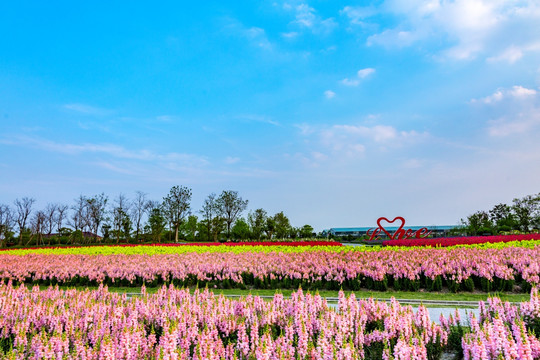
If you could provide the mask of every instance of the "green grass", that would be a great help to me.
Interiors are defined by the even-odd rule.
[[[373,291],[354,291],[356,298],[368,298],[389,299],[394,296],[397,299],[426,300],[455,301],[476,301],[485,300],[489,297],[497,296],[504,301],[518,302],[527,301],[531,298],[529,294],[502,293],[486,293],[478,292],[470,293],[464,292],[460,293],[442,292],[427,292],[387,291],[383,292]],[[272,296],[276,293],[281,293],[286,297],[290,296],[293,290],[289,289],[270,290],[258,289],[249,290],[231,289],[213,289],[209,288],[217,294],[246,296],[250,294],[262,296]],[[108,287],[109,292],[128,293],[140,293],[141,287]],[[323,290],[319,291],[305,291],[305,293],[317,293],[324,297],[338,297],[338,291],[330,291]],[[74,289],[82,290],[88,288],[86,287],[78,287],[60,286],[60,289]],[[159,287],[146,287],[147,293],[154,293],[158,291]],[[347,291],[344,293],[348,296],[353,291]],[[48,286],[40,286],[41,289],[46,289]],[[97,289],[97,287],[88,287],[90,289]],[[192,292],[196,288],[191,288]]]

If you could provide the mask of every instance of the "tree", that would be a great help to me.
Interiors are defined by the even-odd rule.
[[[506,204],[501,203],[494,206],[489,212],[489,216],[491,221],[495,224],[499,231],[508,231],[516,226],[515,216],[512,212],[512,208]]]
[[[276,237],[281,238],[285,238],[289,232],[291,227],[289,219],[285,215],[282,211],[274,215]]]
[[[190,203],[192,195],[192,191],[188,188],[183,186],[173,186],[170,191],[168,195],[164,198],[163,207],[166,214],[169,219],[170,223],[174,226],[175,236],[175,242],[178,242],[178,231],[180,226],[184,220],[186,216],[190,213]]]
[[[466,230],[469,235],[476,235],[491,231],[492,225],[488,213],[484,211],[478,211],[468,216],[466,220],[461,220],[462,224],[466,227]]]
[[[30,215],[32,210],[32,206],[35,202],[35,199],[26,197],[23,197],[21,200],[17,199],[14,201],[16,212],[16,221],[19,227],[19,245],[22,245],[23,238],[23,234],[26,228],[26,224]]]
[[[13,223],[14,215],[10,207],[7,205],[0,204],[0,247],[6,247],[8,241],[11,237],[13,235],[12,232]]]
[[[251,232],[254,239],[260,240],[263,232],[264,232],[266,222],[267,214],[265,210],[260,208],[248,214],[248,222],[251,228]]]
[[[213,221],[217,214],[219,210],[216,203],[216,193],[212,193],[204,200],[202,208],[199,212],[202,215],[204,224],[206,229],[206,233],[209,240],[212,238],[212,227]]]
[[[268,239],[272,239],[272,237],[275,231],[276,227],[276,223],[274,217],[267,217],[266,220],[264,230]]]
[[[220,195],[216,200],[217,207],[222,217],[224,218],[227,225],[227,238],[230,238],[230,232],[232,223],[236,220],[241,213],[247,208],[248,200],[243,200],[239,195],[237,191],[228,190],[230,191],[223,191]]]
[[[540,194],[535,195],[528,195],[520,199],[518,198],[513,199],[513,204],[512,208],[516,216],[517,223],[520,230],[524,232],[527,232],[531,230],[531,227],[540,225]]]
[[[240,240],[246,240],[250,238],[251,234],[250,228],[248,224],[244,218],[238,218],[233,226],[231,232],[234,238]]]
[[[36,245],[39,245],[43,243],[44,224],[46,220],[46,215],[44,211],[40,210],[34,214],[34,215],[31,221],[31,225],[32,235],[33,235],[37,236],[36,243]]]
[[[67,215],[68,206],[64,204],[65,205],[57,205],[56,213],[55,220],[54,218],[57,228],[57,230],[60,234],[62,227],[63,229],[63,222]]]
[[[193,241],[195,240],[195,236],[198,228],[198,220],[197,216],[193,215],[189,215],[187,219],[181,226],[181,231],[186,241]]]
[[[166,223],[166,219],[163,215],[162,210],[158,206],[151,208],[148,220],[148,224],[152,239],[153,242],[161,242],[161,235],[165,229]]]
[[[136,236],[136,240],[139,241],[139,236],[142,229],[142,222],[144,215],[148,212],[150,205],[151,207],[151,202],[146,199],[147,194],[141,191],[137,191],[136,196],[132,204],[132,217],[135,227]]]
[[[226,229],[226,223],[225,218],[224,218],[220,216],[217,216],[212,219],[211,229],[212,227],[212,237],[214,242],[217,242],[220,234]]]
[[[125,195],[121,193],[115,200],[116,205],[113,209],[113,233],[116,238],[116,242],[119,243],[121,237],[125,239],[125,240],[129,240],[130,233],[131,227],[131,220],[128,215],[130,206],[129,201]]]
[[[94,240],[97,241],[98,232],[101,224],[106,221],[107,211],[106,204],[107,206],[108,198],[104,193],[102,193],[91,198],[86,198],[87,206],[87,216],[88,222],[92,232],[94,233]]]
[[[45,215],[44,226],[46,232],[49,237],[52,233],[55,223],[55,216],[57,209],[58,205],[53,203],[48,203],[46,207],[43,211],[44,215]]]
[[[70,224],[74,229],[75,231],[79,230],[83,231],[88,224],[87,211],[87,206],[88,204],[85,197],[81,194],[76,200],[75,198],[75,203],[72,207],[73,212],[70,220]],[[76,236],[72,239],[79,239]]]
[[[299,232],[301,238],[311,238],[313,235],[314,230],[313,227],[307,224],[301,228]]]

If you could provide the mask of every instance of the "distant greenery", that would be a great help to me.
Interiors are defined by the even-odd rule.
[[[510,206],[502,203],[495,205],[490,211],[478,211],[461,220],[462,226],[460,231],[469,235],[490,235],[519,233],[538,232],[540,228],[540,193],[535,195],[528,195],[522,198],[515,198]]]
[[[297,239],[317,237],[312,226],[307,224],[300,227],[294,227],[283,211],[270,216],[262,207],[249,212],[246,217],[241,217],[247,208],[248,200],[243,199],[237,191],[225,190],[220,195],[210,194],[205,200],[200,210],[192,210],[191,205],[192,190],[184,186],[173,186],[168,194],[160,201],[149,200],[144,192],[137,191],[133,199],[128,199],[124,194],[120,194],[111,201],[104,193],[92,196],[79,195],[71,205],[54,203],[49,203],[44,209],[38,210],[34,209],[35,199],[27,197],[15,200],[12,206],[0,203],[0,248],[11,247],[81,245],[112,243],[151,243],[189,241],[198,242],[239,241],[273,239]]]

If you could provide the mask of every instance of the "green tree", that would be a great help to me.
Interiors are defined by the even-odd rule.
[[[268,239],[272,239],[274,233],[276,229],[276,222],[274,218],[275,217],[267,217],[266,220],[264,230]]]
[[[206,226],[204,230],[209,241],[213,236],[212,226],[214,218],[218,215],[219,210],[216,203],[216,193],[212,193],[204,200],[202,208],[199,212],[204,219],[200,222]]]
[[[498,231],[509,231],[516,227],[517,224],[511,207],[506,204],[501,203],[496,205],[489,211],[489,215],[490,219],[494,224],[497,228]]]
[[[226,222],[225,218],[219,216],[212,218],[212,237],[214,242],[217,242],[220,234],[226,229]]]
[[[525,232],[529,232],[532,227],[540,227],[540,194],[535,195],[528,195],[522,198],[517,198],[513,199],[513,204],[512,208],[515,214],[518,226],[521,231]]]
[[[154,207],[150,212],[148,220],[148,223],[152,240],[152,241],[157,243],[161,242],[161,237],[165,229],[167,220],[163,215],[162,210],[158,207]]]
[[[183,222],[180,228],[180,231],[185,239],[186,240],[191,242],[195,240],[195,236],[197,232],[198,228],[198,220],[197,216],[194,215],[190,215],[184,223]]]
[[[282,211],[274,215],[276,237],[283,239],[284,238],[290,233],[291,226],[288,218]]]
[[[484,211],[478,211],[468,216],[466,220],[460,220],[466,229],[467,233],[470,235],[477,235],[492,231],[493,225],[490,220],[488,213]]]
[[[250,228],[248,224],[244,218],[241,218],[237,219],[231,231],[232,235],[235,239],[242,240],[246,240],[250,238],[251,234]]]
[[[239,195],[237,191],[228,190],[230,191],[223,191],[220,195],[216,200],[216,204],[220,214],[225,220],[227,227],[227,238],[230,238],[230,234],[231,226],[236,220],[242,212],[246,209],[248,204],[248,200],[243,200]]]
[[[174,228],[175,238],[175,242],[178,242],[178,232],[180,226],[190,211],[190,203],[192,195],[192,190],[183,186],[173,186],[168,195],[164,198],[163,205],[164,211]]]
[[[116,239],[116,241],[118,244],[121,238],[129,241],[131,229],[131,220],[129,216],[129,210],[130,204],[127,198],[122,193],[115,199],[116,205],[113,210],[113,235]]]
[[[313,227],[307,224],[301,228],[299,232],[301,238],[309,238],[313,237],[314,230]]]
[[[248,222],[251,228],[252,237],[257,240],[260,240],[263,233],[265,229],[267,214],[265,210],[260,208],[248,214]]]

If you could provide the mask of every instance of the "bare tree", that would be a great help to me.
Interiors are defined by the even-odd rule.
[[[31,223],[32,237],[37,236],[36,244],[38,245],[43,244],[43,238],[44,226],[46,219],[46,213],[42,210],[38,210],[34,215],[31,221]],[[30,242],[31,238],[29,241]]]
[[[27,222],[32,210],[32,207],[35,202],[35,199],[26,197],[23,197],[21,200],[17,199],[14,202],[16,210],[16,221],[19,227],[19,244],[22,245],[22,240],[24,230],[25,232]]]
[[[62,204],[57,205],[55,220],[54,218],[57,227],[57,231],[60,233],[63,223],[67,216],[67,212],[69,208],[68,205]]]
[[[47,235],[51,236],[54,227],[55,221],[55,216],[58,206],[57,204],[52,203],[48,203],[45,209],[43,212],[45,216],[44,224],[45,231],[47,231]]]
[[[132,218],[135,225],[136,236],[136,240],[139,241],[139,236],[141,232],[141,228],[144,215],[146,214],[152,205],[152,202],[146,199],[147,194],[141,191],[137,191],[136,196],[132,203]]]
[[[223,191],[220,195],[216,200],[216,203],[220,213],[224,217],[227,224],[227,238],[230,238],[230,233],[231,225],[246,208],[247,208],[248,200],[243,200],[239,195],[237,191],[230,191]]]
[[[173,186],[170,191],[168,195],[164,199],[163,206],[166,214],[169,219],[170,223],[174,226],[175,232],[175,242],[178,242],[178,231],[180,226],[184,220],[186,216],[190,214],[190,203],[192,195],[192,190],[186,187],[182,186]]]
[[[11,231],[13,226],[13,217],[14,215],[11,209],[8,205],[0,204],[0,247],[4,247],[7,246],[7,242],[12,235]]]
[[[75,200],[75,204],[71,208],[73,211],[70,221],[70,225],[74,228],[75,231],[79,230],[83,231],[87,225],[88,221],[87,216],[87,206],[88,204],[85,196],[81,195]]]
[[[102,222],[106,220],[106,205],[108,201],[107,196],[103,193],[102,193],[91,198],[86,198],[87,206],[87,217],[89,226],[95,237],[94,240],[97,241],[97,239],[99,228]]]

